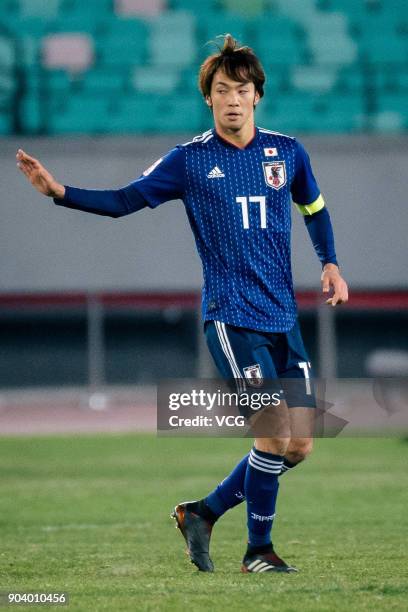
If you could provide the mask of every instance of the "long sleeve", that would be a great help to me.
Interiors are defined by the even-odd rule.
[[[333,230],[328,210],[324,207],[314,214],[305,216],[304,220],[315,250],[323,266],[327,263],[333,263],[338,265],[335,250],[334,237]]]
[[[144,198],[132,184],[117,190],[91,190],[65,186],[65,195],[63,199],[54,199],[55,204],[60,206],[115,218],[126,215],[141,209],[148,205]]]
[[[66,192],[63,199],[54,199],[55,204],[69,208],[116,218],[138,211],[145,207],[153,208],[166,201],[182,198],[184,194],[184,152],[182,147],[177,146],[166,155],[158,160],[151,166],[137,179],[125,187],[115,190],[94,190],[65,186]]]

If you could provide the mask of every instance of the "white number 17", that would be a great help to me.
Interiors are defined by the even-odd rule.
[[[266,196],[249,196],[249,198],[245,197],[236,197],[236,202],[241,204],[242,215],[243,219],[243,225],[244,229],[249,229],[249,222],[248,203],[258,203],[260,207],[260,226],[263,230],[267,227],[266,214]]]

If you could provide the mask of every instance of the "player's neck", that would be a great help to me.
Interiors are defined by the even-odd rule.
[[[242,127],[240,131],[228,130],[223,130],[220,125],[215,124],[215,128],[218,135],[223,139],[230,143],[239,148],[245,148],[253,139],[256,133],[255,127],[253,121],[251,123]]]

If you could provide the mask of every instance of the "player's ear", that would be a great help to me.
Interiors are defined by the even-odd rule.
[[[260,100],[260,96],[258,92],[256,90],[254,100],[254,106],[256,106]]]
[[[212,105],[212,101],[210,96],[206,96],[205,101],[206,99],[206,103],[211,109]]]

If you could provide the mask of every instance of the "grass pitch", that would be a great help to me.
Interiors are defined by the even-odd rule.
[[[408,443],[395,439],[349,439],[317,440],[314,454],[302,466],[282,477],[273,537],[278,553],[301,569],[298,575],[242,574],[238,571],[246,540],[244,504],[226,514],[215,527],[211,552],[217,571],[213,574],[200,574],[184,554],[184,541],[168,515],[176,502],[201,497],[228,473],[251,443],[244,440],[159,439],[145,435],[98,435],[75,437],[0,438],[0,591],[69,592],[70,604],[64,609],[84,611],[191,610],[277,611],[408,610],[408,559],[407,550],[408,518]]]

